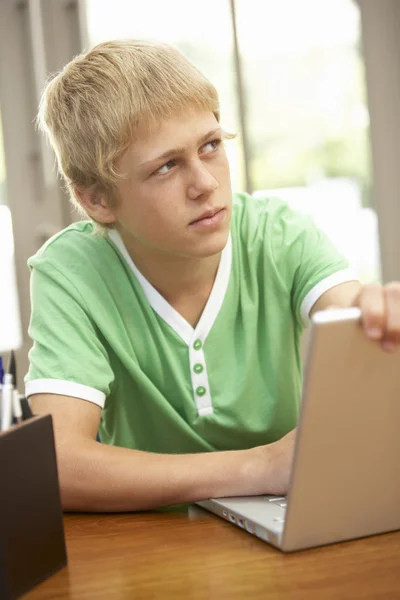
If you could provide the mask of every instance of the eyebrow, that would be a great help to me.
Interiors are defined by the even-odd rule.
[[[168,150],[157,157],[151,159],[140,164],[140,168],[141,167],[151,164],[149,163],[154,163],[165,160],[169,158],[178,154],[182,154],[186,149],[183,147],[173,148]],[[198,140],[198,145],[202,145],[207,139],[218,132],[222,131],[221,127],[218,127],[208,132]]]

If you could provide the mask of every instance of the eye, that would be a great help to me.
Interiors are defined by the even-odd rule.
[[[220,144],[222,141],[223,140],[219,138],[212,141],[208,142],[203,146],[202,147],[202,151],[206,153],[214,152]]]
[[[166,174],[171,171],[171,170],[175,165],[175,161],[171,160],[169,161],[157,169],[154,173],[154,174],[158,174],[162,175]]]

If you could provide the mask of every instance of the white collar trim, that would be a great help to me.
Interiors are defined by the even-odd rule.
[[[204,343],[218,315],[225,297],[229,282],[232,262],[232,246],[231,235],[229,235],[228,241],[222,252],[219,266],[214,284],[210,295],[201,317],[195,329],[177,312],[140,272],[134,263],[128,252],[118,231],[114,229],[107,234],[111,240],[119,250],[130,267],[140,284],[146,297],[153,309],[185,342],[189,346],[193,340],[199,339]]]

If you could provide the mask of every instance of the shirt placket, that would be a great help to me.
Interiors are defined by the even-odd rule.
[[[206,363],[204,352],[204,340],[199,335],[194,335],[190,344],[189,355],[191,378],[194,399],[199,417],[200,416],[205,416],[213,413],[213,409]]]

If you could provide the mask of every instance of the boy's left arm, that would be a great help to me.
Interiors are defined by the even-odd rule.
[[[361,308],[362,316],[362,323],[365,333],[369,338],[380,342],[383,349],[389,352],[395,350],[400,343],[400,282],[391,282],[385,285],[375,284],[362,285],[358,282],[352,281],[340,284],[328,290],[319,298],[310,311],[310,315],[319,310],[335,307],[346,307],[357,306]]]

